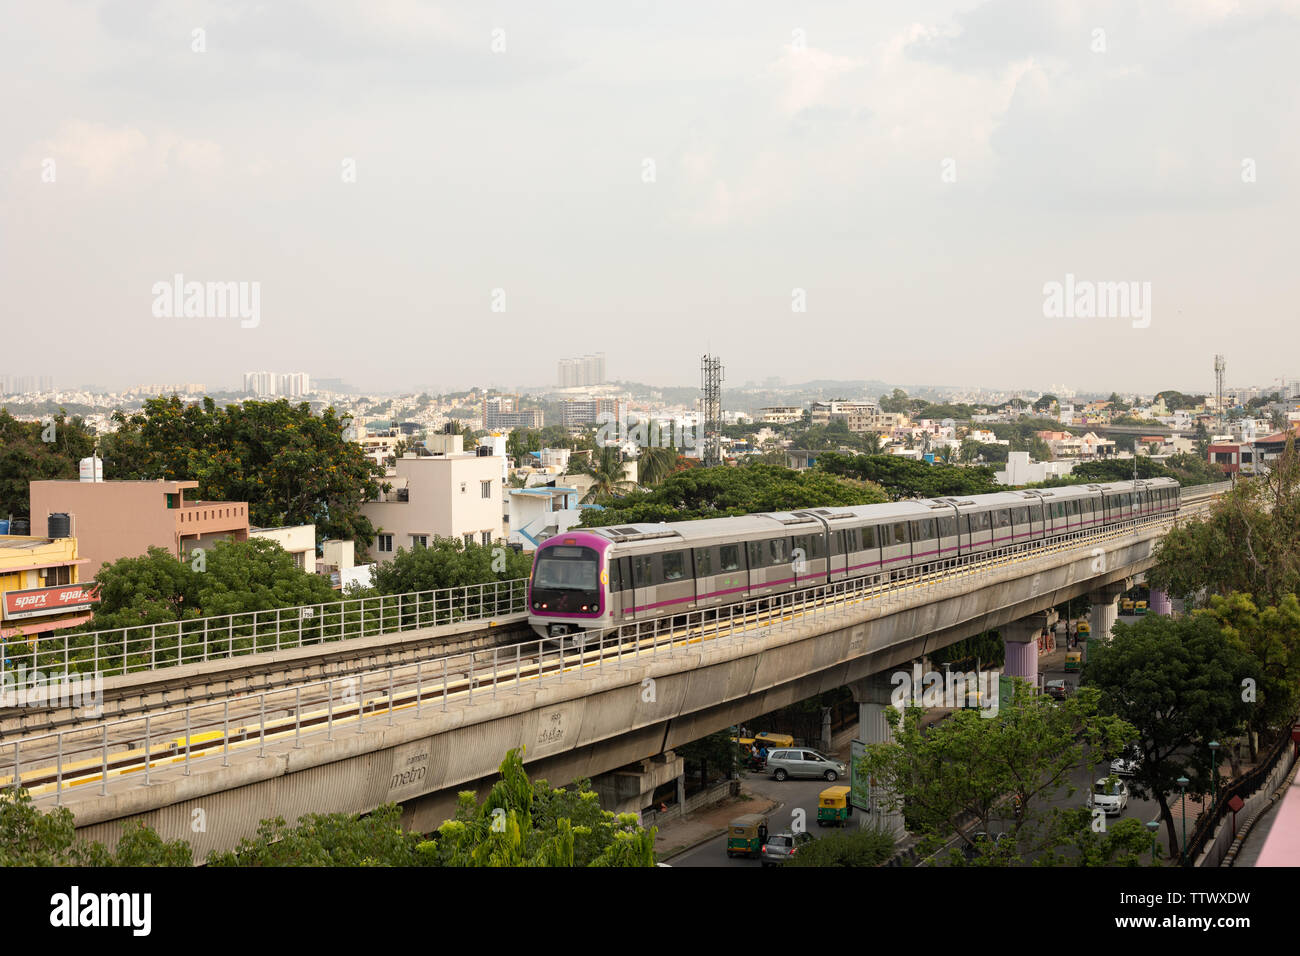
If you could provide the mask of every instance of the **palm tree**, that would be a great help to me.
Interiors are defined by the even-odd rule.
[[[658,484],[676,468],[680,454],[677,448],[671,447],[649,447],[642,450],[638,458],[638,477],[641,484],[647,486]]]
[[[864,434],[861,440],[861,447],[865,455],[879,455],[882,449],[881,438],[879,434],[874,432],[869,432]]]
[[[956,457],[956,453],[954,449],[951,445],[945,445],[938,453],[937,457],[940,462],[944,464],[953,464]]]
[[[599,454],[578,465],[577,473],[588,475],[594,479],[592,486],[584,497],[582,502],[591,502],[601,498],[609,497],[621,492],[630,491],[635,485],[624,479],[624,465],[618,448],[612,444],[601,449]]]

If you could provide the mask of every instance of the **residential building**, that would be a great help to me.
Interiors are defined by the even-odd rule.
[[[482,427],[490,431],[518,428],[541,428],[543,424],[543,415],[539,409],[521,409],[517,398],[509,396],[489,396],[482,401]]]
[[[565,427],[578,427],[620,420],[621,404],[619,399],[600,398],[565,400],[560,401],[560,424]]]
[[[316,573],[317,569],[315,524],[268,528],[250,528],[248,534],[249,539],[264,539],[274,541],[293,557],[295,566],[308,573]]]
[[[788,424],[800,421],[803,415],[802,406],[767,406],[759,409],[759,420],[766,424]]]
[[[391,561],[398,549],[426,546],[436,537],[457,538],[466,542],[490,545],[501,536],[503,505],[502,456],[453,453],[421,457],[409,453],[396,461],[386,480],[392,489],[375,500],[362,504],[361,511],[377,529],[375,556],[379,562]],[[442,437],[461,439],[457,435]]]
[[[1076,463],[1071,461],[1032,462],[1028,451],[1009,452],[1006,469],[995,472],[995,480],[1004,485],[1017,486],[1044,481],[1051,477],[1069,475]]]
[[[196,547],[208,548],[220,540],[246,541],[249,530],[247,502],[193,500],[187,496],[198,488],[198,481],[95,481],[43,480],[30,482],[29,491],[31,532],[38,536],[48,536],[50,516],[64,514],[70,518],[71,534],[77,538],[80,555],[88,560],[88,577],[96,574],[103,563],[143,555],[151,545],[159,547],[180,558]]]
[[[48,631],[84,624],[91,619],[94,605],[100,600],[92,580],[81,584],[80,569],[89,562],[78,554],[78,540],[72,537],[59,537],[0,535],[0,638],[26,637]]]
[[[534,551],[541,542],[554,535],[565,532],[580,523],[582,508],[595,506],[579,506],[579,490],[574,487],[533,487],[509,489],[510,525],[509,544],[521,546],[524,551]]]
[[[597,353],[578,358],[564,359],[558,363],[557,379],[559,387],[566,388],[601,385],[605,383],[605,353]]]

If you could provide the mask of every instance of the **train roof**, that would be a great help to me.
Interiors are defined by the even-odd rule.
[[[851,527],[857,524],[903,519],[910,520],[949,513],[954,503],[960,511],[978,511],[986,508],[1015,507],[1038,501],[1066,500],[1101,493],[1126,493],[1135,489],[1132,481],[1062,486],[1055,488],[1031,489],[932,499],[914,499],[870,505],[842,506],[659,523],[639,523],[583,529],[617,543],[630,545],[642,541],[650,542],[672,539],[692,543],[723,541],[753,534],[792,534],[822,530],[821,519],[825,519],[833,530],[837,525]],[[1141,479],[1135,484],[1140,488],[1179,486],[1173,478]]]

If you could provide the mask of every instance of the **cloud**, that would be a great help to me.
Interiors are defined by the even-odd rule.
[[[206,178],[220,172],[224,164],[221,147],[214,142],[186,137],[167,130],[160,130],[151,135],[134,126],[112,126],[102,123],[75,118],[64,121],[51,137],[30,146],[21,175],[28,175],[47,158],[55,160],[61,182],[81,180],[94,189],[111,186],[128,190],[152,184],[174,173]],[[67,170],[75,173],[67,178]]]

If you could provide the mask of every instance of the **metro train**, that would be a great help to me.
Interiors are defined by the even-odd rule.
[[[683,614],[827,583],[863,578],[886,582],[912,566],[956,561],[965,556],[1179,510],[1181,486],[1170,477],[1145,480],[1004,492],[960,498],[923,499],[864,506],[826,508],[678,522],[595,528],[558,534],[541,543],[534,558],[527,594],[530,624],[541,637],[556,637],[582,631],[598,632],[624,624]]]

